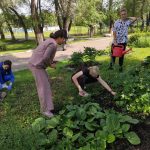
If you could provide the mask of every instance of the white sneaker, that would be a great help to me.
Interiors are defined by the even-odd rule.
[[[50,118],[54,116],[52,112],[43,112],[42,114],[47,117]]]

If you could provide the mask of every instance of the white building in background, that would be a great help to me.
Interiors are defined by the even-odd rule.
[[[43,31],[52,31],[50,32],[54,31],[59,30],[59,26],[45,26],[43,29]],[[13,28],[13,31],[16,32],[24,32],[23,28]],[[33,29],[27,29],[28,32],[34,32]]]

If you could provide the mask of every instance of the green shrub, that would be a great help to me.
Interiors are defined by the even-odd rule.
[[[83,54],[82,52],[74,52],[71,57],[69,61],[70,64],[75,66],[76,67],[82,66],[80,65],[83,64],[87,62],[92,64],[95,63],[96,63],[96,56],[99,56],[107,54],[105,51],[99,51],[94,48],[89,47],[85,47]]]
[[[143,67],[144,65],[145,67],[150,66],[150,56],[148,56],[145,58],[144,59],[142,63]]]
[[[69,63],[73,65],[78,67],[79,66],[83,63],[83,54],[80,52],[74,52],[71,56],[70,61],[69,59]]]
[[[98,51],[94,48],[89,47],[85,47],[83,55],[87,61],[95,61],[95,59],[98,53]]]
[[[108,144],[113,143],[120,138],[126,138],[131,144],[135,145],[140,144],[140,140],[135,132],[130,131],[131,124],[137,124],[139,121],[127,115],[124,115],[120,113],[116,112],[112,110],[107,111],[103,111],[97,103],[93,103],[89,102],[88,104],[77,106],[79,105],[67,105],[65,110],[60,111],[58,115],[48,120],[41,118],[36,119],[32,125],[33,130],[36,135],[38,148],[58,149],[59,150],[68,149],[75,150],[80,149],[78,150],[89,149],[98,149],[105,150]]]
[[[150,114],[150,101],[149,103],[150,97],[150,85],[149,87],[150,79],[149,75],[150,73],[150,68],[142,67],[143,66],[139,66],[135,69],[131,68],[126,74],[126,78],[122,79],[122,82],[120,86],[123,85],[123,89],[120,96],[121,96],[120,100],[116,102],[119,105],[134,113],[137,113],[142,115],[147,116]]]
[[[150,34],[148,33],[134,33],[136,34],[132,34],[129,39],[128,44],[130,46],[138,47],[140,48],[143,47],[141,48],[150,47],[150,41],[149,43],[150,39]]]

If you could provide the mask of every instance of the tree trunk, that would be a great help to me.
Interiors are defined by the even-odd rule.
[[[100,34],[102,34],[102,23],[100,21],[99,24]]]
[[[7,24],[9,31],[11,35],[11,39],[15,41],[16,39],[14,35],[14,33],[11,26],[7,20],[5,20]]]
[[[14,8],[10,7],[9,6],[10,10],[11,10],[15,13],[19,20],[21,25],[22,25],[25,35],[25,40],[28,40],[28,34],[26,26],[23,20],[23,19]]]
[[[43,36],[44,38],[43,33],[43,27],[41,25],[40,20],[38,14],[37,0],[31,0],[31,14],[33,21],[33,27],[36,39],[37,45],[43,42],[44,39]]]
[[[132,16],[135,16],[136,4],[136,0],[131,1],[133,2],[132,5]]]
[[[150,24],[150,12],[149,12],[146,17],[146,31],[148,31],[148,28]]]
[[[113,0],[109,0],[109,14],[110,12],[109,19],[109,32],[110,34],[112,29],[113,23],[113,19],[111,13],[112,8]]]
[[[55,9],[58,23],[60,29],[64,28],[62,27],[61,18],[59,14],[59,4],[58,0],[54,0],[55,5]]]
[[[72,23],[72,19],[71,19],[69,24],[68,31],[68,33],[71,29]]]
[[[41,28],[40,26],[41,31],[43,34],[43,41],[45,39],[44,36],[43,27],[44,29],[44,19],[42,14],[41,5],[41,0],[38,0],[39,4],[38,2],[39,15],[41,22]]]
[[[94,33],[94,26],[93,25],[89,25],[89,36],[90,38],[93,37]]]
[[[141,13],[142,24],[141,25],[141,31],[145,30],[144,29],[144,19],[143,15],[145,15],[143,13],[145,4],[145,0],[142,0]]]
[[[1,39],[4,40],[5,38],[5,37],[2,27],[0,27],[0,31]]]

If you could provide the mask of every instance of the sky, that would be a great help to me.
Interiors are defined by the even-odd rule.
[[[31,12],[29,4],[28,6],[25,4],[17,8],[18,12],[20,12],[20,14],[23,14],[27,16],[28,15],[30,15],[30,10]],[[53,8],[51,4],[52,2],[52,0],[41,0],[42,7],[48,9],[54,10],[54,6]],[[29,0],[30,2],[32,1],[30,0]]]

